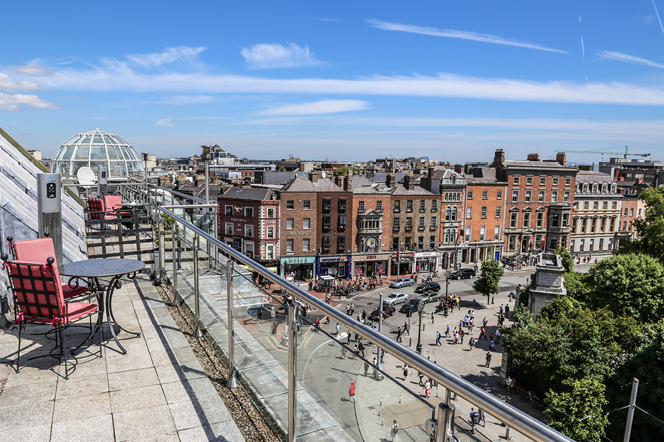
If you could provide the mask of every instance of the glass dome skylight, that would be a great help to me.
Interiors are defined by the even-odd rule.
[[[75,176],[80,168],[86,166],[91,168],[97,175],[99,167],[106,167],[109,172],[109,180],[125,180],[130,176],[137,173],[142,173],[144,169],[143,163],[140,157],[133,147],[119,136],[103,132],[96,128],[94,131],[78,134],[62,144],[53,157],[51,163],[51,173],[61,173],[63,176]]]

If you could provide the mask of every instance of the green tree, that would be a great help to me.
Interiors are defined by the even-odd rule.
[[[609,402],[605,399],[606,386],[595,379],[582,379],[578,380],[568,379],[563,382],[569,390],[558,393],[550,389],[544,398],[548,406],[544,413],[550,420],[549,425],[564,434],[578,442],[599,442],[605,434],[605,430],[609,421],[602,408]]]
[[[573,271],[574,259],[569,251],[563,247],[559,247],[552,252],[562,257],[562,261],[563,267],[565,268],[565,272],[569,272]]]
[[[642,253],[649,255],[664,263],[664,185],[659,187],[646,189],[640,194],[640,199],[645,202],[646,206],[644,217],[636,220],[635,223],[638,239],[633,241],[622,239],[619,250],[621,254]]]
[[[487,305],[489,304],[491,295],[499,292],[500,288],[499,283],[504,273],[499,261],[495,260],[490,260],[481,262],[481,276],[474,282],[473,286],[474,290],[488,297]]]
[[[587,279],[589,305],[594,308],[608,308],[618,316],[631,316],[644,323],[656,321],[664,315],[664,298],[662,294],[664,287],[664,266],[656,259],[647,255],[639,254],[610,256],[590,269]]]
[[[336,171],[337,174],[343,176],[347,176],[350,170],[348,166],[343,166],[339,168]]]

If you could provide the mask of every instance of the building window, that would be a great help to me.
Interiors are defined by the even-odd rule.
[[[545,186],[546,184],[546,176],[540,176],[540,178],[539,185],[541,186]]]
[[[452,208],[451,221],[457,221],[457,218],[458,210],[456,206],[455,206]]]
[[[553,202],[557,202],[558,196],[558,192],[557,190],[553,190],[551,194],[551,201]]]
[[[406,211],[407,213],[411,213],[413,210],[413,201],[411,200],[407,200],[407,206]]]
[[[529,212],[524,212],[523,217],[523,227],[527,228],[530,227],[530,217],[531,213]]]
[[[431,217],[431,220],[430,229],[433,230],[437,227],[437,217]]]
[[[289,253],[293,253],[294,251],[294,239],[287,239],[286,242],[286,251]]]
[[[530,190],[526,190],[525,193],[525,202],[531,202],[531,197],[532,191]]]
[[[484,190],[482,194],[482,198],[483,200],[487,200],[488,198],[488,190]]]
[[[400,200],[395,200],[394,203],[394,213],[400,213]]]
[[[246,217],[253,217],[253,208],[251,207],[245,207],[244,210],[245,214],[243,215]]]
[[[494,240],[500,240],[500,227],[498,224],[494,229]]]
[[[323,210],[326,211],[330,211],[332,206],[332,198],[326,197],[327,198],[323,198]]]
[[[538,227],[542,227],[543,225],[543,218],[544,214],[543,212],[539,212],[537,213],[537,217],[536,226]]]
[[[469,226],[466,227],[465,236],[465,240],[466,242],[470,241],[471,237],[471,227]]]
[[[569,202],[570,200],[570,192],[568,191],[564,191],[564,200],[565,202]]]
[[[565,180],[565,186],[569,187],[570,185],[571,187],[571,177],[566,177]]]
[[[338,211],[340,212],[344,212],[346,209],[347,200],[344,196],[344,198],[339,198],[338,203]]]
[[[426,211],[426,200],[420,200],[420,204],[419,211],[421,213],[425,213]]]
[[[587,219],[582,219],[581,222],[581,233],[585,233],[587,228]]]
[[[487,215],[487,208],[485,205],[481,210],[481,217],[482,219],[486,219]]]
[[[311,229],[311,218],[303,218],[303,229],[307,230],[310,229]]]
[[[266,258],[269,260],[274,259],[274,246],[270,245],[269,244],[266,248]]]
[[[393,237],[392,240],[392,250],[399,250],[399,237]]]
[[[294,228],[294,219],[292,218],[288,218],[286,221],[286,229],[289,230],[293,230]]]
[[[346,215],[339,215],[338,220],[338,229],[341,230],[345,230],[346,226]]]
[[[543,248],[543,243],[542,236],[543,235],[539,234],[535,236],[535,248]]]
[[[533,177],[531,176],[527,176],[526,179],[526,184],[527,186],[531,186],[533,183]]]
[[[520,183],[520,176],[513,176],[513,185],[519,185]]]
[[[607,210],[608,208],[608,201],[603,201],[603,210]]]
[[[431,250],[435,250],[436,248],[436,243],[435,236],[430,236],[429,245],[429,249]]]
[[[501,217],[502,207],[498,206],[500,207],[496,207],[496,219],[500,219]]]
[[[225,231],[226,235],[233,235],[234,233],[234,224],[232,223],[225,223]]]
[[[552,186],[558,186],[559,184],[559,178],[557,177],[553,177],[552,182]]]
[[[553,214],[551,217],[551,227],[557,228],[558,226],[559,228],[559,215],[557,214]]]
[[[517,190],[513,190],[512,195],[512,202],[518,202],[519,195],[519,191]]]
[[[497,193],[497,198],[498,200],[502,200],[503,196],[503,192],[502,190],[498,190]]]
[[[329,231],[331,228],[331,216],[329,215],[324,215],[323,218],[323,225],[322,227],[324,231]]]
[[[274,218],[275,216],[275,209],[271,208],[268,208],[267,211],[267,217],[270,218]]]
[[[418,243],[417,247],[419,251],[422,251],[424,248],[424,238],[423,236],[419,236],[418,239]]]
[[[233,206],[231,205],[225,205],[225,214],[228,215],[233,215]]]
[[[470,207],[468,208],[467,209],[467,219],[472,219],[472,209],[474,208]]]
[[[590,241],[590,249],[588,250],[593,251],[594,249],[594,238],[591,238]]]
[[[480,241],[484,241],[486,236],[486,226],[481,226],[480,229]]]
[[[245,225],[245,237],[250,237],[250,238],[254,237],[254,232],[253,228],[255,228],[251,225]]]
[[[438,209],[437,208],[437,200],[432,200],[431,203],[431,213],[436,213]]]
[[[274,227],[272,226],[268,226],[267,229],[267,239],[274,239]]]
[[[612,204],[612,209],[615,210],[617,209],[617,201],[613,201]],[[640,208],[639,210],[639,216],[640,214]]]
[[[539,190],[538,195],[538,201],[540,202],[544,202],[545,200],[545,190]]]
[[[447,206],[445,210],[445,221],[450,221],[451,219],[451,207]]]
[[[641,216],[642,210],[640,207],[638,210],[638,216]]]
[[[322,248],[323,252],[329,252],[331,247],[331,237],[327,235],[326,235],[324,236],[323,237],[323,243]]]
[[[425,228],[425,218],[423,217],[419,217],[418,229],[419,231],[423,231]]]
[[[303,203],[303,210],[311,210],[311,201],[309,200],[304,200]]]
[[[394,218],[393,227],[393,231],[397,232],[400,231],[400,218]]]
[[[510,250],[515,250],[516,248],[516,236],[513,236],[513,235],[509,237],[508,248]]]
[[[470,189],[467,193],[467,198],[468,200],[472,200],[473,198],[473,191],[471,190]]]
[[[510,228],[516,228],[517,226],[518,213],[516,212],[511,212],[510,215]]]
[[[338,236],[337,247],[337,253],[344,253],[346,249],[346,239],[345,235],[340,235]]]
[[[632,208],[630,208],[630,215],[628,216],[633,217],[634,215],[634,209]]]
[[[412,237],[406,237],[405,240],[405,250],[411,250],[412,242]]]
[[[287,200],[286,203],[286,209],[289,210],[294,210],[294,201],[292,200]]]
[[[380,200],[376,202],[376,211],[378,212],[382,212],[383,210],[383,201],[380,201]]]
[[[303,252],[309,252],[310,250],[311,242],[310,238],[305,238],[303,239],[302,248]]]
[[[412,217],[407,217],[406,220],[405,231],[407,231],[407,232],[412,230]]]
[[[572,251],[573,253],[575,246],[575,241],[573,238],[570,242],[570,251]]]
[[[363,213],[365,212],[365,201],[359,201],[358,208],[358,212]],[[397,211],[396,209],[395,212]]]

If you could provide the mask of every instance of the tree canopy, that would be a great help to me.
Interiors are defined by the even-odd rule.
[[[553,252],[558,255],[561,256],[562,260],[563,267],[565,268],[565,272],[569,272],[573,271],[574,259],[569,251],[563,247],[555,248]]]
[[[653,257],[664,263],[664,185],[659,187],[645,189],[640,195],[640,199],[645,202],[646,206],[644,217],[636,220],[635,223],[638,239],[633,241],[621,240],[620,251],[621,254],[635,253],[643,253]]]
[[[474,282],[473,286],[474,290],[488,297],[490,302],[490,296],[499,292],[500,288],[499,283],[504,273],[499,261],[495,260],[490,260],[481,262],[481,276]]]

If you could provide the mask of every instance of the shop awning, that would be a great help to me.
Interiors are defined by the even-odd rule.
[[[335,278],[328,275],[325,275],[321,276],[321,278],[324,282],[325,281],[335,280]]]

